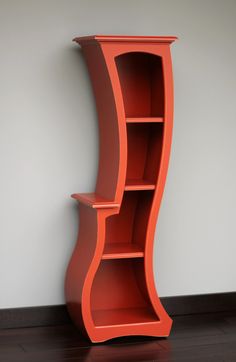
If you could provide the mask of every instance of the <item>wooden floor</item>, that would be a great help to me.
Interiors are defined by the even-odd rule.
[[[11,329],[0,330],[0,362],[28,361],[33,362],[87,361],[112,362],[120,361],[124,362],[155,361],[201,361],[205,362],[210,361],[232,361],[236,362],[236,312],[228,313],[217,313],[175,317],[172,331],[169,339],[164,339],[137,337],[129,337],[116,339],[102,344],[93,345],[80,335],[80,333],[71,324],[57,326]]]

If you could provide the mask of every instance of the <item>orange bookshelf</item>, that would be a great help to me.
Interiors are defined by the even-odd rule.
[[[94,342],[101,342],[116,337],[132,335],[169,336],[172,321],[162,306],[155,287],[152,262],[153,258],[153,242],[157,218],[165,183],[171,146],[173,109],[173,87],[170,45],[177,37],[115,36],[96,35],[98,36],[81,37],[73,39],[81,46],[90,74],[96,100],[100,134],[100,152],[99,168],[95,192],[88,194],[73,194],[72,197],[78,201],[80,222],[78,239],[66,272],[65,292],[68,309],[74,323]]]

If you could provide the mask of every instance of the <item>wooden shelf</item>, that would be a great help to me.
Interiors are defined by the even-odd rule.
[[[119,204],[101,197],[101,196],[98,195],[94,193],[79,193],[77,194],[72,194],[71,197],[84,204],[96,209],[103,208],[114,208],[119,207]]]
[[[144,257],[144,252],[140,245],[134,243],[126,242],[124,243],[107,243],[105,246],[103,254],[102,259],[116,259],[135,258],[139,258]]]
[[[103,310],[99,310],[93,311],[93,317],[94,323],[96,327],[103,326],[115,326],[131,324],[153,323],[157,323],[158,319],[150,309],[146,308],[121,308],[123,309]]]
[[[155,188],[155,184],[150,181],[146,180],[132,179],[128,179],[126,180],[125,191],[148,190],[154,190]]]
[[[164,187],[169,157],[172,131],[173,91],[171,61],[169,47],[176,37],[157,37],[107,36],[100,35],[76,38],[75,41],[81,44],[93,85],[99,120],[99,167],[94,193],[73,194],[72,197],[81,203],[79,213],[80,221],[78,239],[67,271],[65,287],[67,305],[72,318],[80,330],[90,337],[92,342],[103,342],[112,338],[131,335],[168,336],[172,322],[162,306],[155,290],[152,260],[154,231]]]
[[[137,36],[115,35],[106,35],[101,34],[97,35],[79,37],[76,37],[72,40],[82,45],[89,43],[90,44],[96,43],[96,41],[109,42],[113,43],[115,42],[122,43],[127,42],[133,44],[134,42],[139,43],[152,43],[150,44],[157,43],[170,44],[179,38],[175,37],[177,36]]]
[[[126,118],[126,123],[162,123],[164,122],[164,118],[162,117],[133,117],[135,118],[128,117],[130,118]]]

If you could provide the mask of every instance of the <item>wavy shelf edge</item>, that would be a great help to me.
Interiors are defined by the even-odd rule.
[[[126,123],[163,123],[164,121],[164,117],[130,117],[126,118]]]
[[[130,191],[147,190],[153,190],[156,188],[156,184],[148,180],[132,179],[127,179],[126,181],[124,190],[126,191]]]
[[[119,243],[113,242],[105,245],[102,257],[103,260],[115,259],[134,258],[140,258],[144,257],[144,252],[143,248],[139,245],[134,243]]]

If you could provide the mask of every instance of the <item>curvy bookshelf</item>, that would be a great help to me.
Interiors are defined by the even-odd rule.
[[[94,36],[74,38],[80,44],[87,63],[96,99],[100,134],[100,153],[99,168],[95,192],[91,194],[75,194],[71,196],[79,202],[80,223],[78,239],[67,270],[65,286],[65,292],[68,309],[72,319],[79,328],[83,330],[93,342],[101,342],[115,337],[131,335],[169,336],[172,321],[162,306],[156,291],[153,273],[153,244],[156,222],[166,179],[171,144],[173,109],[173,87],[170,45],[177,37],[99,36]]]

